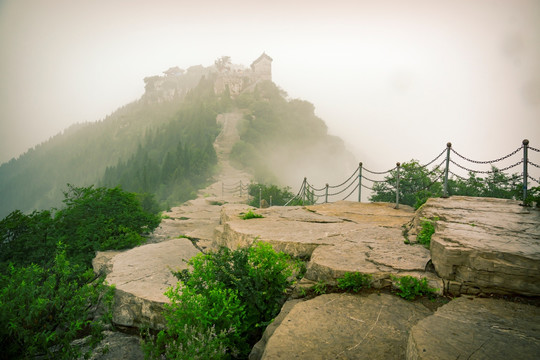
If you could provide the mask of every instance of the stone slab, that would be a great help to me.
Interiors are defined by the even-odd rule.
[[[418,303],[412,303],[395,296],[384,294],[372,294],[368,296],[345,294],[330,294],[319,296],[311,300],[297,303],[285,317],[269,338],[264,352],[261,358],[266,360],[281,359],[313,359],[404,359],[406,351],[410,328],[420,320],[431,314],[430,310]]]
[[[177,279],[172,275],[171,271],[177,271],[180,269],[185,269],[187,266],[184,260],[188,260],[199,252],[188,239],[182,238],[137,247],[117,255],[112,260],[112,271],[107,276],[106,281],[110,284],[114,284],[118,290],[133,294],[134,296],[149,300],[163,303],[169,301],[164,294],[167,288],[177,284]]]
[[[461,297],[452,301],[438,309],[434,314],[419,321],[412,329],[409,336],[407,348],[407,360],[433,360],[478,359],[503,360],[514,359],[531,360],[540,358],[540,308],[530,305],[520,304],[502,300],[494,299]]]
[[[275,250],[309,259],[305,278],[314,281],[323,281],[332,285],[347,272],[359,272],[373,275],[374,287],[384,287],[392,285],[389,277],[406,275],[429,278],[431,286],[438,289],[442,292],[444,285],[437,276],[425,269],[430,259],[429,250],[419,245],[412,246],[404,244],[403,226],[413,219],[414,211],[407,206],[396,210],[391,204],[375,203],[362,203],[342,201],[341,202],[301,207],[274,207],[253,210],[265,218],[241,220],[239,214],[250,209],[240,205],[224,205],[221,217],[223,227],[219,241],[220,245],[235,248],[248,245],[257,239],[271,244]]]
[[[458,196],[445,199],[429,199],[417,214],[416,223],[422,218],[439,218],[436,224],[436,231],[431,240],[431,256],[436,271],[448,284],[452,284],[454,293],[513,293],[531,296],[540,296],[540,210],[520,206],[518,201],[501,199],[463,197]]]

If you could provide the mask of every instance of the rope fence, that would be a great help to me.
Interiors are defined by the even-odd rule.
[[[525,139],[520,147],[501,157],[491,160],[477,160],[464,156],[453,149],[451,142],[431,161],[423,165],[418,164],[419,168],[427,170],[425,174],[430,181],[414,190],[415,194],[428,190],[438,183],[442,185],[443,197],[448,197],[449,175],[464,182],[470,181],[465,177],[454,171],[466,171],[470,177],[477,174],[493,176],[492,184],[507,183],[511,185],[521,184],[523,195],[523,200],[527,199],[529,180],[534,184],[540,184],[540,180],[528,174],[529,166],[540,168],[538,164],[529,160],[529,150],[540,154],[540,150],[529,146],[529,141]],[[384,171],[376,171],[366,168],[361,161],[358,166],[348,178],[340,184],[317,187],[304,178],[299,191],[286,205],[297,204],[311,204],[323,202],[328,203],[330,198],[336,198],[340,200],[348,200],[356,191],[358,195],[357,201],[361,203],[362,189],[373,191],[382,190],[394,191],[396,208],[400,205],[400,185],[403,186],[404,180],[410,181],[420,181],[426,177],[420,178],[411,177],[399,162],[391,169]],[[522,173],[497,180],[496,175],[501,174],[522,165]],[[512,163],[499,169],[492,165],[505,161],[509,161],[521,153],[523,158],[515,159]],[[432,170],[427,172],[428,167],[443,158]],[[488,165],[492,168],[487,170],[476,167]],[[401,176],[408,176],[403,180]],[[367,173],[369,177],[363,174]]]

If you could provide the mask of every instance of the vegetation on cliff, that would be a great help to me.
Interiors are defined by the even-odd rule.
[[[471,172],[467,178],[448,178],[448,196],[459,195],[478,197],[513,198],[522,199],[522,182],[519,175],[515,174],[510,175],[500,171],[493,167],[491,173],[485,177],[479,177]],[[431,197],[441,197],[443,193],[443,170],[437,169],[430,170],[420,165],[418,161],[414,159],[401,165],[400,172],[399,195],[400,203],[418,208]],[[377,202],[396,202],[396,191],[394,186],[397,178],[397,170],[392,170],[385,178],[385,182],[379,182],[374,184],[370,201]],[[528,201],[538,201],[540,191],[532,187]]]
[[[153,337],[148,335],[144,348],[148,357],[155,358],[176,358],[211,359],[247,358],[252,346],[259,340],[265,328],[279,312],[286,295],[285,290],[292,282],[292,275],[299,265],[282,252],[275,252],[270,245],[262,242],[257,242],[251,246],[233,251],[224,247],[215,252],[201,254],[187,261],[192,271],[184,270],[176,275],[182,281],[175,287],[168,290],[166,294],[171,301],[166,310],[167,328]]]
[[[212,144],[220,129],[215,120],[218,113],[224,111],[228,105],[226,101],[220,101],[213,92],[213,79],[203,78],[196,87],[192,89],[184,96],[161,102],[151,102],[144,98],[120,108],[102,121],[75,125],[15,159],[0,165],[0,219],[16,209],[26,213],[60,206],[62,199],[62,191],[67,183],[85,186],[95,184],[113,187],[120,185],[126,190],[153,194],[163,208],[167,202],[177,203],[193,197],[196,190],[204,186],[205,181],[212,172],[217,159]]]
[[[142,234],[151,231],[160,224],[160,216],[144,209],[137,194],[126,192],[119,188],[69,187],[65,193],[64,206],[60,209],[36,211],[28,215],[16,210],[0,221],[0,343],[3,350],[0,358],[32,358],[36,356],[71,359],[80,356],[80,349],[71,345],[73,339],[91,334],[90,345],[97,344],[103,324],[109,320],[109,311],[112,300],[112,292],[104,283],[104,277],[95,276],[91,268],[91,262],[97,250],[124,249],[143,243],[145,239]]]
[[[268,81],[258,83],[254,91],[241,93],[234,101],[234,105],[246,114],[239,125],[240,141],[235,144],[232,150],[231,159],[239,165],[253,170],[256,180],[262,183],[268,183],[295,184],[309,172],[315,177],[324,173],[326,177],[334,177],[338,179],[349,171],[348,166],[355,162],[352,156],[346,149],[341,139],[328,134],[327,126],[320,118],[315,115],[315,107],[309,102],[297,99],[287,100],[286,95],[273,83]]]

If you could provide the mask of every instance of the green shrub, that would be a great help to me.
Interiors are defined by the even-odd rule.
[[[436,289],[429,287],[428,281],[425,277],[420,280],[414,277],[410,276],[406,276],[398,278],[396,277],[391,277],[398,289],[397,295],[408,300],[414,300],[416,297],[424,295],[432,295],[436,290]]]
[[[263,216],[259,214],[254,213],[251,209],[244,214],[243,214],[241,218],[244,220],[252,219],[257,218],[263,218]]]
[[[249,185],[248,192],[251,198],[249,205],[256,207],[259,207],[259,196],[269,204],[271,204],[274,206],[281,206],[285,205],[288,201],[294,197],[294,194],[290,191],[290,187],[285,187],[281,188],[276,185],[268,185],[257,183],[253,183]]]
[[[187,262],[192,271],[183,270],[174,274],[180,279],[182,284],[168,290],[166,294],[172,301],[166,312],[167,327],[154,338],[148,337],[144,346],[147,356],[157,358],[169,351],[177,352],[183,349],[207,348],[212,349],[213,355],[206,358],[247,357],[252,347],[260,338],[264,329],[279,312],[285,297],[285,290],[292,284],[291,276],[297,264],[286,254],[275,252],[269,244],[257,242],[251,246],[234,250],[223,247],[215,252],[197,255]],[[202,335],[196,339],[192,336],[194,331]]]
[[[53,265],[49,270],[34,264],[27,267],[16,267],[10,265],[7,274],[0,275],[0,340],[3,358],[31,358],[43,356],[58,359],[73,359],[81,355],[81,350],[72,345],[72,341],[84,333],[89,332],[93,335],[90,344],[92,348],[100,339],[102,324],[111,318],[110,311],[112,303],[113,289],[105,287],[103,278],[95,279],[93,272],[89,270],[83,273],[68,262],[63,246],[59,246]],[[106,315],[98,319],[92,319],[92,313],[101,304],[105,305]]]
[[[17,266],[28,266],[33,263],[46,267],[50,265],[54,256],[57,242],[62,242],[66,247],[66,253],[71,263],[81,265],[81,269],[89,268],[96,251],[131,248],[142,243],[146,240],[141,234],[150,232],[158,226],[161,220],[159,215],[144,211],[138,197],[135,193],[126,192],[119,188],[75,187],[68,184],[68,190],[65,194],[64,207],[54,213],[50,211],[33,212],[30,216],[15,210],[0,222],[0,271],[6,268],[8,262],[12,262]]]
[[[363,288],[369,288],[371,284],[372,275],[368,274],[364,274],[357,272],[346,272],[342,278],[338,278],[337,282],[338,284],[338,288],[342,290],[355,292],[359,292]]]
[[[312,286],[312,290],[313,290],[315,294],[319,295],[326,294],[328,291],[328,284],[324,281],[320,280],[322,281],[318,281],[315,285]]]
[[[424,219],[421,223],[421,228],[417,236],[417,241],[424,246],[429,249],[432,235],[435,233],[435,222],[439,220],[437,216],[432,219]]]

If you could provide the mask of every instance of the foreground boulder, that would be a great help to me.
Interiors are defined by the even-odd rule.
[[[538,359],[540,352],[540,308],[534,306],[493,299],[461,297],[452,301],[438,309],[435,314],[420,321],[413,327],[410,333],[407,348],[407,360],[449,359],[489,359],[493,360],[522,359]]]
[[[418,224],[424,218],[436,220],[436,231],[431,240],[431,257],[437,274],[445,280],[445,291],[451,294],[512,293],[533,296],[540,296],[540,211],[522,206],[517,201],[502,199],[455,196],[447,199],[437,198],[429,199],[419,211],[415,220]]]
[[[260,359],[349,359],[404,359],[405,357],[410,328],[420,320],[431,314],[431,311],[421,304],[408,302],[398,297],[386,294],[372,294],[368,296],[345,294],[330,294],[317,297],[311,300],[297,302],[277,326],[267,341],[263,355],[252,353],[249,360]]]
[[[166,323],[163,317],[163,305],[169,300],[164,294],[167,289],[178,282],[171,272],[186,268],[185,261],[199,253],[190,240],[181,238],[141,246],[116,254],[105,263],[95,260],[95,271],[106,269],[110,270],[106,278],[107,283],[116,286],[113,314],[113,321],[115,325],[126,327],[139,327],[148,326],[155,329],[162,329]],[[109,258],[104,254],[98,254],[97,260]]]

